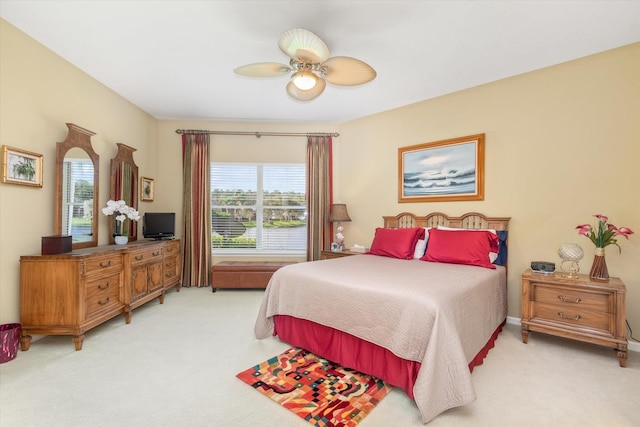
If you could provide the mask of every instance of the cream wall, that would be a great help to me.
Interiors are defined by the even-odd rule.
[[[141,176],[156,176],[155,152],[156,120],[63,59],[24,34],[4,20],[0,20],[0,144],[43,154],[43,188],[35,188],[12,184],[0,184],[0,323],[19,322],[19,256],[41,253],[41,237],[54,234],[53,214],[54,210],[55,158],[56,143],[64,140],[67,135],[67,121],[97,133],[91,138],[94,149],[100,157],[99,201],[102,206],[109,198],[109,177],[110,160],[117,152],[116,142],[124,143],[137,149],[134,155]],[[99,244],[108,244],[108,219],[100,215],[99,220]],[[140,207],[142,213],[154,204],[142,201]]]
[[[606,214],[615,226],[628,226],[637,233],[628,240],[621,239],[622,254],[615,246],[606,248],[606,257],[610,275],[621,277],[627,286],[627,316],[636,336],[640,336],[640,77],[640,42],[632,45],[507,79],[342,124],[339,162],[336,167],[340,182],[337,194],[347,205],[353,222],[345,224],[347,246],[355,243],[370,245],[375,227],[382,225],[381,216],[407,211],[422,214],[435,211],[456,215],[471,211],[511,217],[508,290],[509,294],[509,316],[521,316],[520,275],[533,259],[560,262],[556,252],[562,242],[578,243],[585,250],[585,257],[580,264],[581,270],[588,273],[593,259],[594,246],[587,238],[577,235],[575,225],[593,222],[592,214]],[[399,147],[485,132],[485,201],[465,202],[398,204],[397,199],[397,152]]]
[[[640,43],[342,124],[308,124],[189,121],[157,121],[3,20],[0,20],[0,143],[44,154],[44,187],[40,189],[0,183],[0,323],[19,322],[19,255],[39,253],[41,236],[53,234],[55,143],[65,139],[67,121],[97,132],[91,141],[100,157],[100,203],[107,201],[109,160],[115,155],[117,141],[139,149],[134,153],[140,176],[155,178],[155,201],[140,203],[140,211],[175,211],[181,221],[181,158],[180,137],[174,130],[184,128],[272,132],[338,132],[342,135],[334,140],[334,200],[347,203],[353,222],[344,224],[347,244],[370,245],[374,229],[382,223],[381,216],[406,211],[421,213],[440,211],[456,215],[471,210],[498,216],[511,216],[509,279],[509,315],[520,317],[520,273],[534,258],[558,262],[556,251],[561,242],[578,242],[586,251],[581,269],[588,272],[594,248],[586,238],[576,235],[575,225],[591,221],[594,213],[608,214],[614,224],[628,226],[640,234],[640,199],[638,163],[640,156],[640,81],[636,72],[640,67]],[[486,133],[485,201],[475,202],[397,204],[397,147],[477,133]],[[290,138],[213,136],[212,156],[218,160],[293,161],[304,160],[304,139]],[[628,288],[627,312],[632,328],[640,332],[640,235],[635,235],[628,241],[621,241],[622,255],[618,255],[615,247],[606,249],[610,274],[623,278]],[[107,244],[107,218],[99,222],[99,244]]]

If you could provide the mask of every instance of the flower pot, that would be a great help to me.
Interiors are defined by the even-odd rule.
[[[114,239],[116,244],[119,245],[126,245],[128,242],[128,236],[115,236]]]
[[[605,252],[604,248],[596,248],[595,251],[594,261],[593,262],[590,273],[590,278],[594,280],[608,280],[609,276],[605,258]]]

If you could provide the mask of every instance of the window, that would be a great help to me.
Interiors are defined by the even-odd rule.
[[[276,164],[218,163],[214,162],[211,166],[212,247],[215,253],[225,253],[304,254],[306,250],[307,223],[306,206],[306,169],[304,164]]]
[[[63,173],[66,178],[62,181],[67,184],[62,190],[62,203],[63,215],[62,234],[73,235],[73,243],[80,242],[90,241],[92,232],[93,192],[94,185],[93,184],[94,175],[93,164],[90,159],[65,157],[63,165]]]

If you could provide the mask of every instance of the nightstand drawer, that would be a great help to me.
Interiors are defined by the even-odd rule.
[[[613,306],[613,292],[605,293],[596,291],[592,292],[582,289],[572,289],[565,287],[559,287],[536,284],[532,285],[533,291],[532,300],[541,303],[556,305],[582,311],[589,310],[610,313]]]
[[[532,305],[532,320],[539,320],[557,322],[565,326],[570,326],[576,328],[587,328],[599,330],[606,333],[611,333],[615,331],[609,331],[609,327],[612,323],[610,314],[606,312],[601,312],[584,310],[579,307],[565,307],[553,304],[547,304],[535,302]]]

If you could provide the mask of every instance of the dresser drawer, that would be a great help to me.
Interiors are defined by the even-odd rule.
[[[178,271],[178,265],[179,265],[178,261],[177,257],[166,258],[164,264],[164,277],[165,283],[171,282],[178,277],[179,272]]]
[[[176,240],[177,241],[170,241],[164,245],[165,256],[167,256],[178,255],[180,250],[180,242]]]
[[[86,275],[98,274],[110,268],[114,269],[119,270],[123,268],[123,258],[121,254],[115,254],[107,256],[93,258],[86,260],[84,266]]]
[[[152,261],[152,260],[157,259],[161,259],[163,256],[163,251],[161,247],[156,247],[156,248],[144,250],[145,251],[136,251],[131,253],[131,265],[133,266]]]
[[[559,287],[537,284],[533,284],[532,300],[541,303],[557,305],[569,309],[583,311],[587,310],[610,313],[614,305],[614,293],[608,293],[600,291],[590,291],[583,289],[573,289],[565,287]]]
[[[87,293],[86,314],[88,319],[103,312],[103,311],[122,306],[122,301],[120,301],[120,290],[118,284],[118,275],[114,275],[109,278],[111,280],[101,280],[93,282],[87,284]]]
[[[613,333],[608,329],[612,323],[610,314],[606,312],[585,310],[578,307],[561,306],[556,304],[548,304],[537,302],[532,302],[532,319],[538,321],[549,321],[558,323],[562,326],[569,326],[573,328],[586,328],[599,330],[606,333]]]
[[[121,274],[119,272],[96,280],[88,281],[86,284],[86,294],[87,298],[91,298],[100,295],[110,294],[114,290],[119,291],[120,285],[120,278]]]

